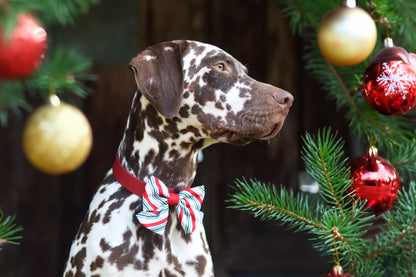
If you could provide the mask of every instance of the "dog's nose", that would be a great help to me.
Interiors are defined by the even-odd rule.
[[[282,89],[276,89],[273,93],[272,98],[285,109],[287,109],[291,107],[293,103],[294,99],[292,95],[288,92]]]

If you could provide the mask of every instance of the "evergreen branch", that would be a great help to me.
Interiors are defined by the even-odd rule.
[[[344,82],[338,73],[332,65],[331,63],[326,60],[325,60],[327,65],[331,72],[332,72],[339,83],[347,98],[351,105],[359,116],[362,116],[362,114],[355,104],[353,99],[349,91],[344,83]]]
[[[344,154],[343,147],[344,142],[340,139],[336,140],[336,134],[332,134],[330,128],[327,129],[319,130],[317,138],[315,139],[307,133],[303,138],[305,146],[302,149],[302,158],[305,164],[306,170],[318,183],[320,187],[320,192],[323,199],[328,204],[336,206],[344,216],[345,214],[344,208],[350,200],[350,198],[346,191],[350,186],[352,182],[349,178],[350,174],[349,170],[346,166],[347,159],[341,159]]]
[[[63,49],[59,48],[45,60],[42,66],[32,75],[28,79],[1,82],[0,99],[1,106],[0,113],[0,123],[4,125],[7,121],[7,113],[11,111],[18,114],[20,107],[29,111],[31,107],[27,100],[26,93],[34,97],[39,97],[46,99],[49,95],[51,90],[56,92],[64,101],[71,102],[68,92],[72,93],[81,97],[84,97],[92,92],[92,88],[88,87],[86,81],[96,80],[96,75],[90,73],[90,69],[92,65],[92,60],[78,57],[75,51],[65,52]]]
[[[354,266],[350,272],[354,272],[353,276],[366,276],[371,277],[386,277],[385,272],[386,270],[383,265],[375,262],[367,261],[365,262],[361,262],[357,265]]]
[[[329,174],[330,174],[323,156],[323,152],[319,148],[319,152],[322,169],[325,180],[325,183],[329,189],[332,195],[331,196],[335,201],[342,214],[344,214],[342,206],[338,196],[335,192],[334,188],[334,184],[331,182]]]
[[[20,114],[20,107],[28,111],[31,107],[27,101],[25,96],[23,83],[19,81],[15,81],[3,82],[0,81],[0,104],[1,102],[0,111],[0,125],[6,125],[8,116],[8,112],[10,111],[16,114]]]
[[[400,255],[406,255],[407,251],[406,250],[410,244],[413,248],[416,243],[416,238],[414,234],[416,230],[416,211],[414,207],[416,207],[416,183],[413,181],[409,183],[408,190],[404,190],[400,191],[394,207],[388,212],[383,215],[384,218],[388,223],[382,227],[382,231],[377,236],[375,241],[377,245],[377,248],[366,256],[363,260],[364,262],[382,255],[391,257],[391,255],[388,250],[393,250],[393,246],[402,250]],[[400,259],[399,254],[394,258]]]
[[[29,78],[25,81],[32,89],[41,93],[46,97],[49,93],[51,87],[58,92],[58,94],[62,93],[65,91],[69,91],[83,97],[87,95],[91,92],[91,89],[86,86],[84,82],[97,79],[95,75],[88,73],[92,65],[92,60],[78,57],[75,51],[66,52],[62,48],[58,48],[45,62],[44,65]]]
[[[282,187],[279,193],[274,186],[268,186],[255,180],[250,179],[249,182],[245,179],[241,180],[236,180],[234,188],[235,192],[232,197],[228,202],[234,204],[228,208],[244,210],[249,212],[262,220],[280,222],[284,224],[289,224],[290,227],[298,229],[295,231],[309,231],[313,229],[322,229],[322,228],[311,211],[308,198],[301,195],[294,196],[293,192],[289,192]]]
[[[26,12],[35,12],[41,15],[42,20],[47,24],[52,23],[58,23],[64,25],[70,24],[74,23],[78,15],[87,11],[91,5],[98,4],[101,0],[67,0],[63,1],[49,0],[33,0],[29,1],[25,0],[14,0],[12,1],[8,1],[4,4],[11,13]],[[13,20],[15,19],[9,18],[5,20]]]
[[[22,238],[22,236],[16,235],[16,233],[22,230],[23,230],[23,228],[14,224],[15,218],[15,216],[9,216],[5,218],[4,215],[3,211],[0,210],[0,250],[2,250],[1,246],[6,243],[15,244],[19,244],[19,243],[15,241]]]
[[[416,34],[408,30],[416,30],[416,21],[414,16],[416,12],[416,3],[411,3],[414,1],[409,1],[397,0],[392,2],[397,5],[395,11],[394,11],[396,15],[397,21],[395,25],[397,28],[398,33],[404,34],[402,35],[408,40],[404,43],[407,43],[409,47],[413,47],[416,40]]]
[[[416,229],[416,224],[412,226],[411,227],[409,230],[405,231],[399,236],[397,238],[390,242],[385,246],[380,249],[377,250],[366,257],[364,258],[363,259],[364,262],[375,257],[376,256],[384,252],[388,247],[397,245],[400,242],[407,236],[413,233]]]
[[[337,256],[339,255],[339,261],[345,261],[346,267],[350,266],[361,259],[366,253],[366,248],[369,246],[370,240],[362,238],[366,232],[365,227],[370,226],[372,223],[373,216],[370,216],[363,211],[365,206],[363,202],[357,202],[357,207],[352,212],[342,216],[337,209],[328,209],[323,212],[320,221],[323,231],[320,231],[313,233],[317,236],[312,240],[316,241],[313,246],[318,250],[328,255]]]
[[[267,213],[266,219],[267,218],[268,218],[271,211],[275,212],[279,212],[288,217],[290,217],[296,220],[319,229],[320,229],[320,226],[297,214],[284,208],[279,208],[273,205],[261,203],[258,203],[251,200],[247,199],[247,203],[251,205],[254,209],[263,210]]]
[[[308,12],[312,9],[317,5],[306,5],[309,3],[299,3],[299,1],[288,0],[290,1],[277,1],[280,2],[286,2],[287,7],[282,10],[286,15],[290,16],[291,20],[292,32],[297,33],[295,32],[301,33],[305,32],[305,29],[307,29],[311,26],[319,26],[319,17],[314,17],[314,13]],[[301,19],[305,19],[302,22]],[[310,4],[314,4],[312,3],[309,1]]]
[[[399,173],[400,178],[402,183],[406,184],[410,182],[410,180],[416,180],[416,132],[412,132],[414,134],[408,137],[404,137],[401,144],[395,147],[395,153],[392,153],[392,151],[386,151],[386,159],[390,161],[394,166]]]
[[[397,155],[397,147],[402,147],[404,140],[407,140],[413,137],[414,124],[403,116],[388,116],[382,115],[371,109],[360,94],[353,95],[353,97],[358,109],[362,112],[362,116],[357,116],[356,112],[351,110],[347,112],[346,119],[350,121],[349,126],[351,127],[353,134],[359,137],[364,138],[369,142],[373,137],[377,142],[377,147],[383,152],[390,152],[394,155]]]
[[[235,192],[232,197],[228,202],[233,204],[230,208],[238,209],[247,211],[262,220],[278,222],[282,224],[286,224],[291,228],[296,228],[296,231],[306,231],[313,235],[314,247],[325,254],[335,256],[338,252],[340,255],[340,261],[357,261],[365,255],[365,250],[369,240],[361,238],[366,232],[364,227],[369,226],[373,217],[363,212],[364,207],[364,203],[357,201],[356,207],[352,212],[345,215],[340,214],[338,209],[334,209],[325,205],[317,204],[314,211],[311,210],[312,203],[306,197],[301,194],[294,196],[293,192],[289,192],[282,188],[278,192],[274,186],[269,186],[251,179],[249,183],[245,179],[235,181]]]

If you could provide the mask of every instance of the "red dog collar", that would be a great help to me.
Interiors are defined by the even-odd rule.
[[[135,177],[128,172],[121,164],[119,160],[118,156],[116,156],[112,169],[113,169],[113,174],[117,181],[126,189],[130,192],[140,197],[142,197],[145,190],[146,182],[143,181]],[[172,192],[178,191],[178,189],[176,188],[169,188],[169,191]],[[184,188],[180,188],[179,191],[190,188],[192,186],[189,186]]]

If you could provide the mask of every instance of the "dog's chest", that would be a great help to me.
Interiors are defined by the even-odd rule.
[[[110,182],[103,184],[97,191],[92,201],[88,212],[81,226],[74,244],[71,250],[71,260],[69,264],[73,269],[72,273],[81,272],[89,272],[90,276],[127,276],[132,276],[139,273],[143,276],[185,276],[185,272],[189,276],[212,276],[211,270],[212,264],[203,228],[199,228],[189,236],[184,234],[172,209],[165,235],[161,236],[146,229],[139,224],[135,216],[141,208],[141,199],[137,196],[128,192],[110,177]]]

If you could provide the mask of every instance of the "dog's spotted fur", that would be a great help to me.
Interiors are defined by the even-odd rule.
[[[223,142],[244,145],[254,140],[271,138],[280,130],[293,100],[292,96],[283,90],[254,80],[248,76],[246,68],[234,58],[217,47],[193,41],[173,41],[159,44],[148,48],[132,60],[130,65],[135,75],[138,89],[134,97],[125,132],[118,151],[121,163],[130,173],[146,182],[152,174],[171,187],[190,185],[195,177],[198,151],[216,142]],[[149,276],[153,277],[200,276],[214,276],[213,267],[204,229],[201,225],[192,233],[186,236],[172,211],[163,237],[146,229],[139,224],[135,216],[141,210],[141,198],[128,192],[115,179],[110,169],[95,195],[71,248],[64,275],[66,277],[97,276]]]

